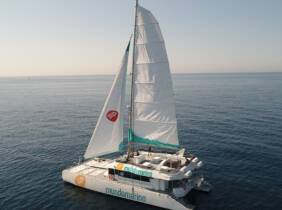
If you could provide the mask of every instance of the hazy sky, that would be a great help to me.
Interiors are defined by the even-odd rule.
[[[121,60],[126,44],[133,29],[133,12],[134,0],[0,0],[0,76],[60,75],[108,74],[116,72]],[[140,4],[152,11],[160,23],[163,34],[165,39],[172,72],[177,73],[227,72],[282,71],[282,0],[140,0]]]

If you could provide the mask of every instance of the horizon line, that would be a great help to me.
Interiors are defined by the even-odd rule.
[[[112,76],[117,75],[113,73],[111,74],[68,74],[61,74],[57,75],[53,74],[49,75],[29,75],[7,76],[0,76],[0,78],[5,78],[30,77],[75,77],[82,76],[80,77],[89,76]],[[194,74],[258,74],[275,73],[282,73],[282,71],[261,71],[251,72],[241,71],[235,72],[235,71],[233,72],[191,72],[183,73],[185,72],[170,73],[173,75]],[[130,73],[126,74],[129,75]]]

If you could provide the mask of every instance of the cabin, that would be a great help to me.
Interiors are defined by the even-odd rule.
[[[166,192],[169,193],[174,192],[179,189],[184,193],[188,190],[189,186],[192,190],[192,183],[189,183],[189,179],[192,175],[192,170],[198,169],[202,166],[202,162],[195,157],[191,155],[186,156],[182,155],[170,154],[158,153],[154,153],[146,151],[137,151],[139,152],[134,152],[132,157],[128,160],[126,155],[122,156],[116,160],[114,164],[108,170],[108,175],[111,180],[117,181],[121,183],[128,184],[145,188],[156,191]]]

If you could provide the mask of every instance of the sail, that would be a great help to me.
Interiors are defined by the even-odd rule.
[[[171,75],[169,64],[164,41],[158,22],[154,17],[151,12],[144,8],[139,6],[137,10],[137,17],[135,35],[135,43],[134,76],[134,85],[133,89],[134,93],[133,116],[134,119],[132,128],[129,132],[129,137],[130,141],[162,147],[166,147],[177,148],[179,145],[177,131],[177,125]]]
[[[85,160],[86,159],[103,155],[119,151],[119,147],[123,140],[123,131],[124,119],[123,112],[125,104],[126,75],[127,69],[129,49],[129,43],[123,58],[119,73],[115,77],[112,87],[108,96],[105,103],[99,118],[95,129],[91,139],[84,155]]]

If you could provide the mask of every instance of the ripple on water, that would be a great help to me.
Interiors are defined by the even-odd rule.
[[[213,191],[209,194],[193,192],[186,198],[187,202],[195,204],[199,210],[204,209],[249,209],[281,209],[282,191],[281,172],[282,164],[282,97],[282,74],[240,74],[208,75],[174,75],[174,82],[176,97],[179,136],[185,148],[200,157],[204,162],[204,166],[201,170],[213,186]],[[146,206],[77,188],[62,182],[61,177],[62,169],[72,164],[83,154],[91,135],[113,78],[109,76],[100,77],[86,77],[32,78],[27,81],[23,78],[0,80],[0,98],[6,100],[0,100],[0,172],[1,187],[0,194],[0,209],[97,209],[101,210],[128,209],[158,209],[154,207]]]

